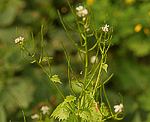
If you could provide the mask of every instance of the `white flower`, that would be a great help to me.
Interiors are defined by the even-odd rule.
[[[115,113],[121,113],[123,110],[123,104],[118,104],[120,105],[115,105],[114,108]]]
[[[84,74],[83,73],[83,71],[80,71],[80,75]]]
[[[37,114],[35,114],[30,117],[33,119],[39,119],[39,115]]]
[[[98,58],[96,56],[92,56],[90,60],[91,63],[93,64],[98,62]]]
[[[105,25],[106,26],[102,27],[102,31],[107,32],[109,31],[108,27],[109,29],[109,25],[105,24]]]
[[[15,44],[22,44],[24,40],[24,37],[20,36],[21,37],[17,37],[15,40]]]
[[[76,7],[76,10],[79,11],[83,10],[84,8],[84,7],[80,5],[81,6]]]
[[[48,114],[49,112],[49,107],[47,106],[42,106],[41,110],[43,114]]]
[[[82,17],[86,17],[84,16],[88,15],[88,10],[82,6],[79,6],[77,7],[76,8],[77,13],[76,11],[77,16]]]

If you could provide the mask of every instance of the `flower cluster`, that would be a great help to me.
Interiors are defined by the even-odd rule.
[[[41,110],[43,114],[44,115],[49,113],[49,107],[47,106],[42,106]]]
[[[47,106],[42,106],[41,109],[40,109],[43,115],[49,114],[49,112],[50,108]],[[31,117],[31,119],[38,119],[36,120],[40,119],[40,114],[33,114]]]
[[[88,10],[84,7],[80,5],[81,6],[76,7],[76,11],[78,11],[76,13],[78,17],[84,17],[88,15]]]
[[[40,118],[38,114],[35,114],[31,116],[31,119],[39,119]]]
[[[77,10],[76,15],[81,18],[82,18],[83,26],[85,31],[88,32],[90,29],[87,21],[85,20],[87,20],[88,10],[84,7],[80,5],[81,6],[76,7],[76,12]]]
[[[17,37],[15,40],[15,44],[21,44],[19,45],[23,44],[24,38],[25,37],[19,36],[21,37]]]
[[[119,113],[123,112],[123,104],[118,104],[120,105],[115,105],[114,108],[115,113]]]
[[[104,32],[108,32],[109,30],[109,25],[105,24],[105,25],[106,26],[102,27],[102,31]]]

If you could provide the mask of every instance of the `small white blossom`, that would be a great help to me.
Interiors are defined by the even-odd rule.
[[[80,71],[80,75],[84,74],[83,73],[83,71]]]
[[[84,8],[84,7],[80,5],[81,6],[76,7],[76,10],[79,11],[83,10]]]
[[[21,37],[17,37],[15,40],[15,44],[22,44],[24,40],[24,37],[20,36]]]
[[[49,107],[47,106],[42,106],[41,110],[43,114],[48,114],[49,112]]]
[[[39,119],[39,115],[37,114],[35,114],[31,116],[31,119]]]
[[[105,25],[106,26],[102,27],[102,31],[107,32],[109,31],[109,25],[105,24]]]
[[[91,63],[93,64],[98,62],[98,58],[96,56],[92,56],[90,60]]]
[[[88,10],[82,6],[81,5],[77,7],[76,8],[77,13],[76,11],[77,16],[82,17],[86,17],[84,16],[88,15]]]
[[[123,104],[118,104],[120,105],[115,105],[114,108],[115,113],[121,113],[123,110]]]

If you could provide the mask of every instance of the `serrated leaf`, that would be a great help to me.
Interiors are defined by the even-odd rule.
[[[55,83],[60,83],[61,85],[61,83],[60,79],[58,75],[54,75],[49,79],[53,80],[51,81]]]
[[[67,103],[74,102],[76,99],[77,98],[71,95],[69,96],[67,96],[65,100],[65,102],[69,102]]]
[[[102,68],[105,70],[106,74],[107,72],[108,65],[103,63],[102,66]]]
[[[98,108],[97,109],[97,104],[94,100],[93,103],[90,108],[91,116],[90,121],[95,122],[103,122],[102,119],[102,115]]]
[[[88,121],[91,115],[89,111],[81,111],[83,112],[79,113],[79,116],[84,120]]]
[[[67,120],[67,119],[69,116],[70,112],[67,107],[67,103],[66,102],[62,102],[64,103],[59,104],[55,110],[53,112],[51,116],[56,119],[57,117],[59,120],[59,121],[63,120]]]
[[[87,94],[83,97],[85,98],[85,103],[81,105],[84,106],[84,110],[81,111],[79,116],[83,119],[87,121],[94,122],[102,122],[102,116],[101,112],[100,112],[96,102],[95,101],[92,95],[91,94]]]

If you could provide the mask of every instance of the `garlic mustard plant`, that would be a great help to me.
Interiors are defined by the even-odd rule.
[[[58,11],[58,13],[61,22],[68,37],[73,44],[80,58],[81,63],[82,67],[80,74],[78,71],[79,76],[76,76],[72,67],[72,63],[70,59],[71,58],[64,46],[63,46],[68,66],[68,73],[65,75],[68,77],[68,81],[70,85],[70,95],[64,96],[61,90],[58,86],[63,84],[60,77],[58,75],[51,72],[51,65],[50,60],[52,60],[52,57],[43,55],[43,47],[40,51],[40,57],[36,57],[35,53],[29,51],[25,44],[21,42],[23,42],[24,38],[16,38],[15,43],[21,44],[21,49],[27,53],[31,58],[31,63],[35,63],[40,66],[43,71],[47,76],[62,97],[63,98],[63,102],[59,104],[53,112],[50,112],[49,106],[42,106],[40,114],[36,114],[30,117],[33,119],[38,119],[38,122],[48,122],[53,120],[51,119],[56,119],[63,122],[104,122],[109,119],[113,119],[120,120],[123,118],[123,104],[115,105],[113,111],[112,106],[113,106],[108,99],[107,94],[105,87],[106,83],[112,78],[113,74],[108,73],[109,69],[107,62],[107,54],[111,45],[112,33],[112,29],[110,25],[106,24],[99,29],[95,29],[93,25],[91,25],[92,18],[90,17],[90,13],[88,9],[82,5],[75,8],[71,6],[69,2],[68,3],[72,12],[75,17],[76,22],[75,23],[75,27],[71,30],[74,31],[76,27],[76,32],[79,37],[79,41],[72,38],[70,33],[68,30],[64,20]],[[43,66],[43,62],[48,63],[49,70]],[[73,84],[74,84],[78,87],[79,91],[75,92]],[[40,44],[43,44],[43,36],[42,31],[43,27],[42,25],[41,32],[42,39]],[[105,75],[106,77],[102,77]]]

